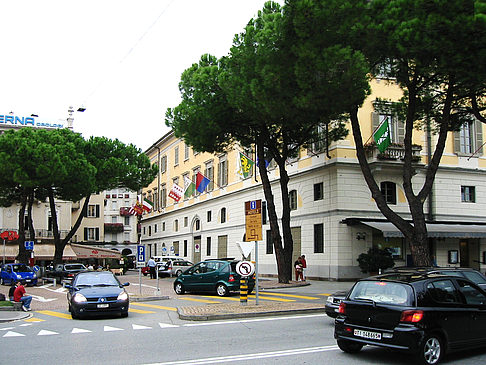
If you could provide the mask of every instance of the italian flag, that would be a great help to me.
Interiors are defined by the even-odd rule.
[[[143,209],[148,212],[151,210],[152,210],[153,206],[153,202],[152,202],[149,200],[145,198],[144,197],[143,205]]]

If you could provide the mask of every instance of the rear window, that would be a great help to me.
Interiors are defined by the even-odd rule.
[[[414,296],[412,288],[408,284],[401,283],[378,281],[359,281],[353,288],[349,296],[349,300],[370,300],[376,303],[399,305],[412,305]]]
[[[84,265],[80,264],[66,264],[65,267],[66,270],[84,270],[87,268]]]

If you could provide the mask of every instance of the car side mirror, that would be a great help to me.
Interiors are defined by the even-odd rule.
[[[74,288],[72,286],[72,285],[69,284],[65,284],[65,288],[70,289]]]
[[[131,284],[128,282],[125,283],[121,285],[123,286],[126,287],[124,286],[128,286]]]

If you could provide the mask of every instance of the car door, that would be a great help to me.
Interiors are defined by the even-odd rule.
[[[206,269],[204,273],[202,275],[201,282],[204,291],[213,291],[215,288],[218,281],[219,275],[219,270],[220,263],[218,262],[211,262],[211,261],[206,263]]]
[[[200,263],[195,265],[186,272],[180,278],[183,283],[184,287],[189,291],[198,291],[203,290],[202,279],[202,273],[206,271],[206,265],[205,261]]]
[[[465,307],[469,309],[470,318],[468,320],[468,331],[470,334],[470,344],[473,346],[478,346],[486,344],[486,293],[476,285],[468,281],[458,279],[457,282],[459,288],[459,292],[463,295],[465,302]]]

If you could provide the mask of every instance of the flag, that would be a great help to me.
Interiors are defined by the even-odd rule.
[[[265,165],[265,169],[266,167],[267,169],[270,164],[271,160],[264,159]],[[258,167],[259,160],[257,157],[257,165]]]
[[[137,203],[133,206],[132,207],[129,212],[132,215],[141,215],[143,212],[143,208],[141,203],[137,201]]]
[[[387,149],[391,142],[389,129],[388,116],[386,116],[373,135],[373,137],[375,141],[380,152],[382,153]]]
[[[191,179],[190,179],[186,176],[184,176],[184,197],[187,198],[188,198],[194,194],[195,189],[195,185],[192,181]]]
[[[196,179],[196,190],[202,194],[210,182],[210,180],[204,176],[204,175],[199,172],[197,172]]]
[[[143,207],[143,211],[144,210],[148,212],[153,209],[153,203],[149,200],[146,198],[144,198],[142,209]]]
[[[183,194],[183,189],[179,186],[176,184],[174,184],[170,192],[169,193],[169,197],[173,199],[177,202],[180,200]]]
[[[254,161],[252,160],[247,156],[241,152],[239,154],[239,166],[238,174],[244,178],[247,178],[251,173],[254,163]]]

